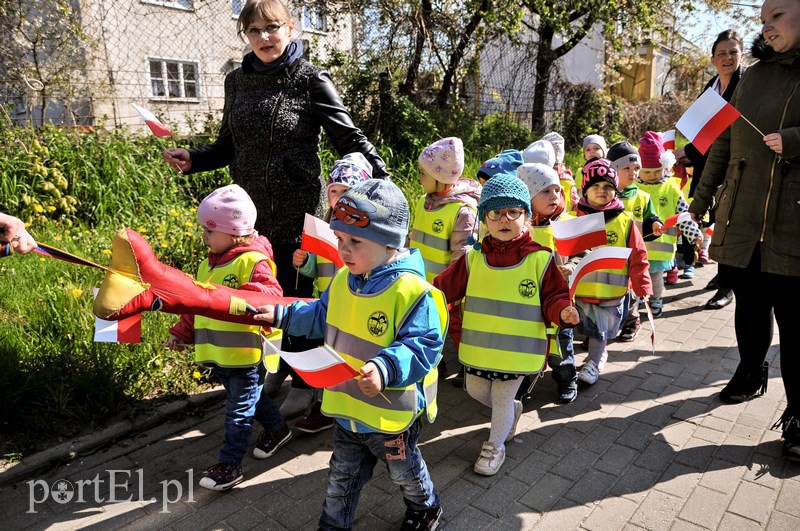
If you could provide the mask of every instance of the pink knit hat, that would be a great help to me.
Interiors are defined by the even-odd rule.
[[[437,181],[446,184],[454,184],[462,174],[464,166],[464,153],[462,140],[456,137],[448,137],[437,141],[424,149],[419,158],[419,164],[422,169]]]
[[[197,210],[197,218],[201,226],[233,236],[246,236],[252,234],[257,217],[256,207],[248,194],[240,186],[233,184],[215,190],[202,201]]]
[[[642,168],[647,169],[661,169],[664,165],[662,158],[666,151],[663,144],[663,139],[660,133],[652,131],[647,131],[639,141],[640,146],[638,150],[640,155]]]

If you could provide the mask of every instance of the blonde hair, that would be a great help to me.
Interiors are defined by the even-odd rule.
[[[254,230],[254,232],[248,235],[240,236],[232,236],[232,240],[235,245],[248,245],[252,243],[258,236],[258,232]]]
[[[284,22],[289,25],[289,28],[292,32],[294,28],[294,20],[286,4],[281,0],[247,0],[247,2],[240,12],[237,22],[237,31],[242,35],[253,21],[258,20],[280,22]]]

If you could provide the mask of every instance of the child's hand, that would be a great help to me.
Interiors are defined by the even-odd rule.
[[[664,232],[663,227],[663,223],[659,222],[654,222],[652,226],[652,230],[653,234],[654,235],[658,237],[662,236]]]
[[[559,271],[566,282],[569,283],[570,277],[574,270],[575,266],[574,264],[565,264],[563,265],[557,265]]]
[[[376,365],[368,362],[362,367],[360,371],[362,378],[358,381],[358,385],[363,394],[371,398],[377,395],[381,389],[381,381],[380,372]]]
[[[266,321],[270,325],[274,324],[275,314],[275,305],[264,305],[256,308],[259,313],[254,315],[253,319],[257,321]]]
[[[574,306],[568,306],[561,311],[560,316],[561,319],[564,323],[576,325],[580,323],[580,319],[578,311]]]
[[[694,241],[695,244],[698,248],[702,246],[703,240],[704,239],[702,234],[698,236],[697,236]]]
[[[170,338],[163,343],[164,347],[168,349],[178,351],[184,351],[187,345],[181,341],[178,337],[174,335],[170,335]]]
[[[306,260],[308,252],[301,249],[297,249],[292,256],[293,265],[297,268],[302,267]]]

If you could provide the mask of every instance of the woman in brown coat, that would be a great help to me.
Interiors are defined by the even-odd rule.
[[[796,325],[796,307],[800,302],[800,0],[766,0],[761,8],[762,33],[753,45],[752,56],[760,60],[745,72],[730,103],[766,135],[762,136],[743,119],[739,119],[715,141],[689,211],[698,219],[715,203],[716,224],[709,254],[719,263],[720,286],[732,288],[736,298],[735,327],[740,359],[736,373],[720,394],[721,401],[732,403],[742,402],[765,393],[768,367],[765,360],[773,335],[773,312],[779,328],[781,370],[787,398],[787,408],[777,425],[782,427],[784,440],[783,456],[800,462],[800,358],[791,342],[796,338],[790,329]]]

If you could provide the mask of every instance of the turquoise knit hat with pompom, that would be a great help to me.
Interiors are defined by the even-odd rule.
[[[530,205],[531,198],[530,193],[526,185],[516,176],[505,173],[501,173],[496,175],[487,181],[482,190],[478,210],[478,219],[482,221],[485,219],[486,212],[499,209],[513,207],[519,207],[525,209],[529,217],[532,215]]]

